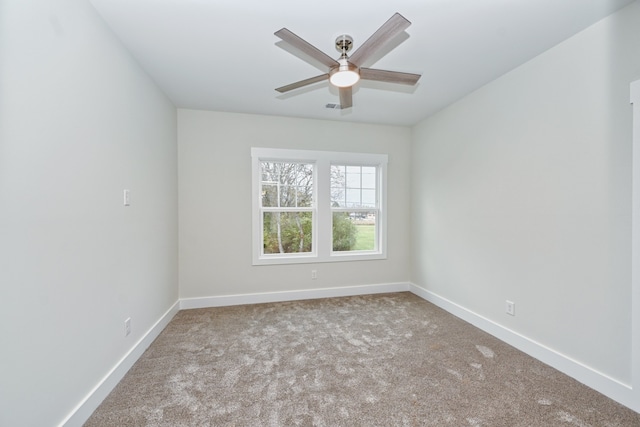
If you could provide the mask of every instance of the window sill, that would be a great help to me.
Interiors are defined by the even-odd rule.
[[[252,265],[256,266],[263,265],[277,265],[300,264],[330,263],[335,262],[346,262],[361,261],[380,260],[387,259],[386,254],[378,252],[366,253],[361,252],[356,254],[346,253],[335,253],[328,257],[319,257],[315,255],[303,255],[283,257],[261,257],[257,259],[254,259]]]

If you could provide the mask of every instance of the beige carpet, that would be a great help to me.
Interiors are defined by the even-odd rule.
[[[640,426],[640,415],[622,406],[410,293],[390,294],[181,311],[172,321],[87,422],[86,426],[482,426]]]

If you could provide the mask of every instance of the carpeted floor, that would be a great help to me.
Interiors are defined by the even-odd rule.
[[[640,415],[624,407],[410,293],[389,294],[180,311],[87,422],[86,426],[506,426],[512,427],[557,426],[640,426]]]

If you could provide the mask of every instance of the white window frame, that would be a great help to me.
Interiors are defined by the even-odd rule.
[[[264,265],[327,262],[378,260],[387,258],[387,178],[387,168],[388,156],[384,154],[358,153],[263,148],[253,147],[251,151],[252,161],[252,211],[253,265]],[[302,162],[314,164],[314,202],[311,210],[313,214],[312,251],[307,253],[263,254],[262,216],[260,186],[261,176],[260,163],[264,161],[283,162]],[[377,168],[377,184],[378,216],[376,224],[377,239],[375,251],[354,251],[332,252],[332,224],[333,210],[331,206],[331,186],[330,169],[333,164],[338,165],[373,166]]]
[[[331,214],[342,212],[346,213],[357,212],[366,212],[375,211],[376,213],[375,235],[380,236],[380,224],[377,219],[380,217],[381,206],[380,193],[379,189],[380,185],[380,169],[376,163],[376,165],[357,163],[358,164],[331,161],[331,166],[361,167],[372,166],[376,168],[376,191],[377,189],[376,196],[375,207],[370,207],[366,208],[360,207],[335,207],[331,206]],[[377,253],[379,249],[380,239],[376,239],[373,250],[357,251],[333,251],[333,240],[332,243],[332,256],[340,257],[363,254]]]

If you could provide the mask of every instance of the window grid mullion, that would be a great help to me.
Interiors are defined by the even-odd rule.
[[[265,212],[312,212],[316,210],[314,207],[261,207],[260,209]]]
[[[330,253],[331,243],[331,211],[326,209],[326,206],[330,206],[331,200],[331,163],[320,158],[317,163],[317,203],[318,208],[317,213],[317,234],[316,238],[318,254],[321,257],[328,257]]]

